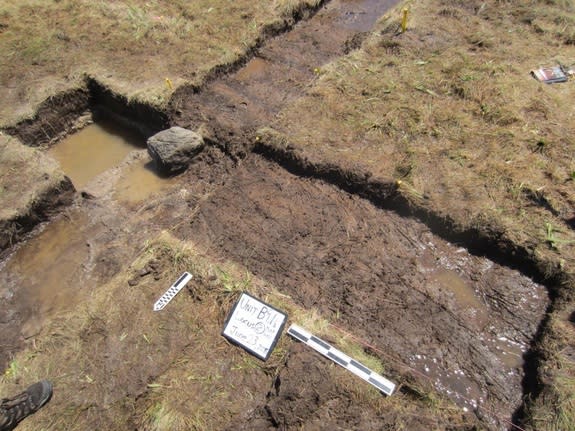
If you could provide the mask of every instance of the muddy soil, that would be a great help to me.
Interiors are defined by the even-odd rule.
[[[324,183],[291,175],[273,163],[255,155],[247,158],[223,186],[198,208],[197,215],[173,230],[180,238],[192,240],[208,253],[216,253],[244,265],[253,273],[272,282],[306,308],[317,308],[329,319],[377,348],[382,360],[398,373],[409,372],[430,383],[468,410],[474,410],[496,421],[495,416],[509,419],[522,400],[523,359],[545,313],[548,301],[545,288],[519,273],[480,256],[471,255],[464,247],[448,243],[436,237],[421,223],[378,208],[369,202]]]
[[[40,331],[45,320],[56,313],[69,310],[87,298],[91,290],[108,281],[135,257],[149,239],[155,237],[160,231],[177,225],[185,213],[203,196],[224,181],[233,164],[217,149],[209,149],[199,156],[189,170],[195,174],[194,183],[180,182],[167,187],[161,197],[154,199],[149,194],[135,193],[130,189],[131,184],[124,185],[126,173],[134,172],[138,179],[145,170],[143,162],[150,164],[146,149],[132,151],[119,166],[92,179],[79,190],[75,202],[55,218],[36,227],[25,240],[5,252],[0,263],[0,279],[2,306],[0,310],[0,327],[4,335],[0,355],[0,366],[5,369],[13,353],[19,350]],[[186,196],[185,207],[178,204],[182,196]]]
[[[244,156],[253,139],[253,130],[269,124],[282,108],[299,96],[310,86],[323,65],[335,58],[360,47],[362,41],[379,17],[398,3],[398,0],[375,1],[371,0],[334,0],[326,4],[309,20],[298,23],[292,31],[267,41],[247,64],[236,73],[220,78],[200,90],[199,94],[195,89],[183,88],[174,94],[170,106],[172,122],[187,128],[196,129],[203,125],[205,134],[215,143],[225,148],[226,152],[235,156]]]
[[[325,361],[319,361],[317,355],[301,344],[296,344],[291,347],[283,368],[275,379],[264,403],[256,408],[249,414],[238,417],[226,430],[258,430],[256,431],[297,429],[314,430],[360,430],[371,431],[393,429],[403,426],[410,430],[428,430],[444,426],[433,417],[422,415],[415,415],[381,414],[371,409],[367,409],[348,397],[334,383],[334,376],[337,372]],[[462,426],[453,429],[473,429]]]
[[[545,313],[548,301],[545,289],[522,275],[438,239],[424,225],[381,210],[366,202],[321,183],[301,181],[259,158],[250,156],[228,183],[199,210],[197,219],[176,229],[181,238],[193,238],[206,248],[244,264],[254,273],[272,281],[307,307],[316,307],[359,336],[393,355],[392,366],[398,370],[413,372],[456,400],[464,409],[473,410],[497,427],[506,427],[498,418],[509,419],[522,400],[523,358]],[[192,128],[205,127],[209,136],[228,154],[241,158],[249,152],[256,128],[271,122],[283,106],[302,94],[326,61],[360,45],[363,32],[371,27],[356,20],[363,15],[344,9],[358,5],[354,2],[331,2],[310,21],[299,24],[292,32],[267,43],[245,67],[237,73],[213,82],[199,94],[181,93],[173,99],[173,122]],[[338,31],[333,31],[334,22],[338,23]]]
[[[116,169],[105,173],[83,187],[76,201],[54,224],[41,226],[33,233],[35,243],[23,243],[3,258],[1,276],[3,311],[0,321],[5,336],[0,357],[0,365],[6,366],[11,356],[38,332],[45,317],[85,299],[85,294],[113,277],[141,251],[146,241],[166,228],[182,240],[194,242],[203,254],[217,260],[232,260],[273,284],[303,307],[319,310],[335,326],[361,339],[369,352],[386,364],[387,377],[397,381],[408,378],[433,388],[454,401],[464,411],[472,411],[489,429],[505,429],[523,399],[524,361],[549,303],[545,288],[519,272],[466,250],[473,244],[452,244],[434,235],[423,223],[378,207],[371,202],[316,179],[296,176],[263,156],[250,152],[255,129],[270,122],[284,105],[304,92],[320,66],[330,59],[358,46],[375,19],[391,2],[332,1],[311,20],[301,23],[291,32],[270,41],[237,73],[213,82],[199,93],[185,88],[174,97],[169,112],[172,123],[194,129],[203,126],[210,145],[170,187],[154,197],[132,201],[114,192],[123,172],[144,158],[145,150],[136,150]],[[248,416],[238,418],[229,429],[393,429],[396,419],[364,410],[350,398],[338,393],[330,378],[330,363],[295,343],[284,367],[275,379],[270,379],[268,397],[255,399]],[[42,234],[52,228],[62,241],[51,244],[63,262],[41,257]],[[53,270],[64,292],[62,302],[50,291],[37,295]],[[408,429],[430,429],[437,425],[432,418],[411,418]],[[380,12],[361,13],[367,5],[382,7]],[[37,272],[37,280],[30,281],[29,274]],[[391,199],[385,207],[394,207]]]
[[[146,239],[165,229],[196,246],[215,261],[232,260],[274,284],[304,307],[318,309],[326,318],[371,346],[365,348],[384,362],[389,378],[400,380],[408,375],[452,398],[463,409],[472,410],[493,429],[502,429],[522,400],[523,359],[548,304],[545,289],[519,273],[436,237],[422,224],[377,207],[370,202],[317,180],[298,177],[259,155],[252,154],[237,164],[214,147],[206,149],[168,191],[144,203],[124,202],[108,192],[115,175],[108,173],[85,186],[87,199],[80,199],[61,222],[50,225],[44,229],[63,229],[60,244],[52,244],[62,261],[56,263],[42,259],[42,232],[34,242],[24,243],[4,265],[2,285],[13,288],[7,309],[20,310],[20,315],[10,318],[4,334],[21,325],[18,339],[2,352],[16,351],[16,345],[38,333],[43,317],[81,301],[88,292],[110,279],[140,251]],[[266,397],[243,422],[244,429],[289,429],[300,426],[313,429],[326,421],[328,411],[346,411],[345,415],[331,418],[340,427],[383,426],[394,418],[375,417],[375,413],[353,414],[358,405],[339,395],[325,375],[330,363],[298,347]],[[38,300],[38,292],[51,274],[60,282],[65,301],[48,291]],[[24,280],[18,277],[36,271],[41,278],[35,284],[26,279],[29,290],[18,288]],[[415,422],[412,429],[428,429],[430,424]],[[293,396],[294,388],[316,388],[308,393],[304,390]]]

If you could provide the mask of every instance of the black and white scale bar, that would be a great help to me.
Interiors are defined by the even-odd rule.
[[[293,324],[288,329],[288,334],[302,342],[346,369],[369,383],[388,396],[392,395],[396,385],[345,354],[319,338],[297,325]]]
[[[176,282],[157,300],[153,307],[153,310],[156,311],[162,310],[173,298],[192,278],[192,273],[184,272]]]

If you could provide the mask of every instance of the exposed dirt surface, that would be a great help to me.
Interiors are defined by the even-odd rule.
[[[250,145],[254,129],[268,124],[281,109],[304,93],[320,70],[322,65],[352,49],[359,47],[360,35],[369,30],[380,16],[396,4],[399,0],[373,1],[344,1],[337,0],[328,3],[317,12],[312,19],[298,23],[292,31],[270,40],[256,52],[255,56],[238,72],[214,81],[197,93],[194,89],[184,88],[173,95],[170,106],[174,122],[185,127],[195,129],[203,125],[205,133],[216,143],[225,147],[226,151],[236,156],[245,155],[246,145]]]
[[[390,414],[380,414],[376,411],[363,408],[347,397],[334,382],[333,374],[338,373],[326,361],[318,361],[317,356],[300,344],[296,344],[289,351],[285,365],[273,382],[273,386],[268,394],[264,405],[257,408],[250,414],[236,419],[226,430],[283,430],[294,429],[321,430],[325,429],[336,430],[353,429],[371,431],[397,428],[401,424],[411,430],[421,430],[432,429],[438,425],[436,418],[413,415],[406,415],[400,418],[394,411]],[[462,431],[466,427],[459,427]]]
[[[94,179],[81,190],[82,194],[57,220],[39,225],[30,235],[31,241],[22,243],[5,252],[0,277],[2,287],[2,298],[6,305],[2,309],[0,322],[6,335],[3,340],[3,348],[0,355],[0,366],[5,367],[12,354],[23,346],[24,340],[34,336],[39,332],[46,317],[61,309],[68,309],[83,300],[91,289],[108,281],[128,262],[132,260],[147,238],[152,237],[162,229],[177,225],[186,210],[193,208],[199,199],[225,180],[226,175],[233,163],[222,155],[218,149],[207,149],[188,170],[195,181],[175,189],[164,197],[143,206],[141,202],[131,203],[116,199],[113,189],[121,179],[122,172],[147,155],[146,150],[135,150],[118,169],[108,171]],[[181,206],[181,195],[191,196]]]
[[[379,209],[366,201],[317,181],[298,178],[274,164],[254,155],[246,159],[225,185],[200,206],[195,217],[188,223],[183,223],[173,232],[185,239],[192,239],[206,251],[215,252],[242,264],[255,274],[272,281],[306,308],[319,308],[322,313],[391,355],[391,366],[400,371],[406,364],[470,410],[481,405],[505,418],[521,403],[522,356],[527,350],[547,307],[546,290],[521,274],[437,238],[422,224]]]
[[[209,82],[204,89],[183,87],[175,93],[167,112],[160,114],[145,105],[131,104],[91,81],[89,89],[65,94],[55,101],[64,105],[61,117],[46,104],[35,119],[11,131],[29,145],[46,145],[74,126],[73,116],[89,107],[101,115],[151,119],[140,131],[146,135],[170,123],[202,131],[209,145],[163,192],[135,201],[124,199],[117,189],[127,171],[147,159],[146,149],[132,151],[120,165],[96,177],[80,189],[73,204],[51,222],[38,226],[27,240],[5,252],[0,263],[0,327],[5,335],[0,353],[0,367],[8,369],[22,348],[35,352],[22,361],[39,359],[41,371],[50,370],[49,354],[64,367],[56,378],[73,395],[53,402],[52,418],[38,416],[47,429],[63,429],[66,423],[78,421],[89,429],[219,429],[262,430],[315,429],[507,430],[532,387],[536,365],[528,362],[550,305],[547,288],[502,261],[500,252],[477,254],[473,243],[449,243],[420,221],[396,213],[394,197],[403,209],[394,183],[380,183],[377,190],[365,191],[368,178],[334,166],[331,173],[350,182],[323,181],[311,165],[302,176],[287,170],[279,163],[280,154],[257,145],[255,130],[274,121],[282,108],[306,92],[326,62],[360,47],[375,19],[397,1],[334,1],[321,8],[314,17],[262,46],[242,70]],[[400,407],[378,394],[376,400],[355,389],[357,381],[340,368],[285,336],[280,343],[281,363],[254,365],[243,351],[224,342],[219,332],[231,303],[220,294],[216,275],[197,277],[170,314],[152,315],[149,305],[182,267],[178,251],[162,249],[140,268],[134,261],[148,256],[150,241],[164,231],[214,265],[230,261],[262,283],[269,283],[297,307],[321,314],[334,332],[351,336],[384,366],[383,374],[399,384]],[[453,424],[434,415],[430,392],[448,404]],[[159,420],[169,403],[182,419],[180,428]],[[227,293],[240,289],[223,286]]]
[[[16,127],[9,127],[5,129],[9,134],[17,136],[24,144],[31,146],[39,146],[47,144],[53,141],[64,134],[71,132],[80,112],[88,110],[90,95],[86,89],[80,89],[61,93],[47,100],[39,106],[34,118],[23,121]]]
[[[318,307],[325,313],[337,316],[350,328],[433,380],[436,386],[450,394],[469,410],[483,404],[488,412],[477,413],[497,423],[493,414],[509,419],[512,412],[520,406],[522,395],[522,356],[528,349],[546,310],[546,291],[525,277],[439,241],[423,225],[379,211],[368,203],[338,194],[328,186],[315,183],[310,189],[303,183],[257,158],[250,157],[221,192],[211,197],[188,229],[184,224],[176,231],[184,238],[193,238],[203,244],[206,250],[220,249],[224,255],[245,265],[253,272],[283,287],[305,307]],[[244,156],[254,138],[253,129],[270,122],[282,107],[301,94],[326,61],[361,44],[362,34],[352,30],[332,31],[334,8],[342,24],[349,12],[335,1],[318,12],[312,21],[300,24],[289,34],[272,40],[238,73],[214,82],[199,94],[177,94],[172,105],[176,123],[192,128],[207,127],[208,135],[232,156]],[[446,350],[436,347],[445,343],[452,346]]]
[[[16,139],[0,133],[0,196],[4,203],[0,211],[0,251],[18,242],[22,237],[39,223],[47,220],[73,201],[75,191],[71,182],[64,174],[56,162],[39,151],[25,147]]]

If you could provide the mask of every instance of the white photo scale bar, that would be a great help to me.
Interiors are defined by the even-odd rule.
[[[187,283],[192,277],[192,273],[184,272],[176,282],[157,300],[153,307],[153,310],[156,311],[162,310],[173,298]]]
[[[392,395],[395,388],[395,384],[356,361],[322,340],[297,325],[292,324],[288,330],[288,334],[306,344],[329,359],[338,364],[362,379],[369,383],[388,396]]]

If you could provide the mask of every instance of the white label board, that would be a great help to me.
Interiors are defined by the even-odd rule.
[[[246,293],[242,293],[227,319],[222,335],[231,341],[239,345],[251,353],[264,361],[268,359],[280,336],[287,319],[286,314]]]

